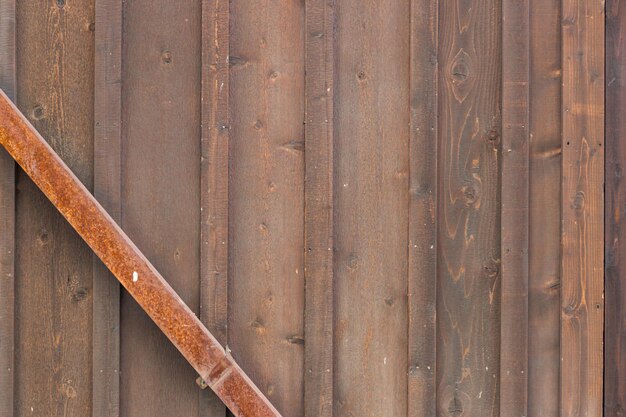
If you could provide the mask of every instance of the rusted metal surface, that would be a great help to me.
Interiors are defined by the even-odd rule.
[[[23,169],[122,284],[230,410],[237,416],[257,417],[280,416],[278,412],[164,279],[115,222],[0,89],[0,142]]]

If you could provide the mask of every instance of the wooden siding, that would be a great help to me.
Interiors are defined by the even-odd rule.
[[[292,0],[280,2],[267,0],[0,0],[0,85],[24,113],[285,417],[602,416],[621,416],[626,408],[625,273],[620,263],[624,193],[621,177],[626,158],[623,136],[625,6],[618,0]],[[3,150],[0,168],[0,416],[176,416],[227,417],[228,411],[209,390],[199,390],[194,371]]]
[[[623,2],[611,0],[606,3],[606,44],[605,89],[606,120],[605,217],[605,280],[606,284],[605,297],[605,363],[611,365],[605,367],[604,412],[605,417],[617,417],[624,414],[626,409],[626,265],[620,258],[623,254],[626,229],[622,224],[626,208],[626,185],[622,179],[623,170],[626,165],[626,106],[626,59],[624,39],[626,28],[626,8]]]

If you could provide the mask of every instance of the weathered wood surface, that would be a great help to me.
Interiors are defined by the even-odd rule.
[[[602,417],[604,283],[603,271],[604,219],[604,10],[603,1],[563,0],[562,11],[562,160],[561,211],[562,215],[561,290],[561,376],[560,417],[588,416]]]
[[[606,355],[616,366],[605,369],[605,413],[618,416],[624,409],[623,354],[623,279],[619,259],[622,149],[621,136],[623,1],[607,0],[607,78],[603,77],[604,6],[601,0],[370,0],[244,1],[0,0],[0,83],[13,90],[19,107],[167,278],[199,318],[244,366],[280,411],[289,416],[543,416],[596,415],[601,406],[602,328],[606,331]],[[0,161],[0,312],[0,376],[0,415],[87,415],[114,417],[138,415],[223,417],[229,412],[209,390],[198,392],[194,372],[13,163]],[[607,206],[602,206],[603,149],[602,134],[603,84],[607,93]],[[602,240],[607,254],[607,323],[602,323]],[[40,320],[42,308],[52,312],[46,321]],[[36,391],[25,381],[41,381]]]
[[[501,85],[501,26],[500,3],[496,1],[472,1],[440,2],[439,17],[439,120],[438,237],[439,248],[437,302],[437,335],[438,415],[454,415],[499,416],[500,357],[500,193],[501,139],[502,129],[500,117]]]
[[[410,116],[409,169],[408,280],[408,383],[407,413],[409,417],[436,416],[436,357],[437,353],[436,332],[436,309],[437,271],[437,196],[438,160],[437,143],[438,121],[438,68],[437,61],[439,0],[421,0],[411,2],[410,45]]]
[[[529,0],[503,0],[502,7],[502,158],[501,211],[501,302],[500,367],[500,417],[528,416],[528,344],[529,232],[529,149],[530,145],[529,130],[529,100],[530,78],[529,46],[530,15]]]
[[[617,417],[626,414],[626,263],[620,259],[624,252],[624,242],[626,242],[626,228],[622,225],[626,207],[626,184],[622,179],[626,163],[626,78],[626,58],[624,38],[626,31],[626,4],[617,0],[606,1],[606,110],[606,138],[605,235],[605,298],[605,363],[610,365],[605,367],[604,380],[604,417]]]
[[[407,407],[407,282],[408,208],[410,115],[408,111],[410,70],[410,4],[409,0],[373,2],[364,7],[361,1],[349,0],[336,3],[336,48],[337,60],[335,102],[334,231],[335,255],[334,268],[335,290],[335,386],[334,411],[337,416],[373,416],[405,415]]]
[[[280,415],[241,369],[173,289],[66,165],[1,90],[0,93],[0,143],[9,153],[75,231],[111,271],[129,293],[184,357],[236,416],[280,417]]]
[[[229,294],[228,343],[235,358],[250,372],[250,376],[283,415],[300,417],[303,413],[304,330],[304,124],[304,40],[305,36],[304,1],[275,2],[268,0],[254,0],[243,2],[231,2],[230,41],[230,139],[231,145],[229,199]]]
[[[229,104],[229,2],[225,0],[202,0],[202,32],[201,95],[201,138],[200,255],[200,317],[202,321],[224,347],[227,343],[228,293],[228,196],[229,131],[230,127]],[[200,393],[199,416],[210,417],[225,416],[226,411],[219,399],[209,390],[205,390]]]
[[[333,269],[334,253],[333,197],[334,187],[334,123],[335,61],[334,47],[335,23],[334,0],[313,0],[305,3],[305,71],[306,75],[305,140],[304,146],[305,154],[305,267],[305,323],[304,333],[306,337],[304,363],[304,417],[333,417],[334,369],[334,279]]]
[[[122,155],[122,102],[121,98],[122,84],[122,0],[98,0],[95,5],[95,27],[107,29],[95,31],[94,80],[94,196],[117,223],[121,222],[122,206],[121,171]],[[119,417],[120,377],[120,285],[97,257],[93,256],[93,364],[92,369],[93,417]]]
[[[14,279],[15,261],[15,165],[12,159],[3,149],[0,153],[0,410],[8,417],[13,417],[15,361],[14,357],[15,335],[15,283]],[[15,21],[15,0],[0,0],[0,89],[4,89],[9,97],[15,99],[16,78]]]
[[[201,133],[200,129],[201,89],[201,3],[192,1],[154,3],[150,0],[124,2],[122,59],[123,151],[121,184],[122,190],[122,228],[154,264],[194,313],[199,314],[200,285]],[[127,293],[123,291],[121,299],[121,361],[123,368],[121,378],[120,415],[197,415],[199,404],[194,372]],[[168,395],[161,395],[166,386]]]
[[[16,179],[15,268],[15,314],[17,319],[15,349],[15,415],[70,416],[90,415],[92,402],[92,300],[93,258],[88,248],[22,170],[18,170]],[[17,105],[76,174],[89,190],[93,188],[93,137],[94,35],[93,30],[94,0],[58,1],[49,0],[40,2],[16,1]],[[36,381],[36,389],[31,385],[29,381]]]
[[[531,78],[529,107],[530,115],[529,254],[529,294],[528,307],[529,311],[528,348],[528,416],[559,417],[560,329],[560,279],[561,205],[560,201],[561,145],[561,26],[560,0],[531,0],[530,27],[530,52]]]

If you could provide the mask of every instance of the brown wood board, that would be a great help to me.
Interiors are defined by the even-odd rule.
[[[561,326],[560,417],[602,416],[603,383],[604,253],[604,28],[604,6],[599,2],[589,2],[582,0],[563,0],[562,11],[562,166],[561,293]]]
[[[202,321],[224,347],[227,343],[228,299],[228,206],[229,126],[229,66],[228,62],[229,46],[229,2],[224,0],[203,0],[202,5],[201,120],[201,161],[200,184],[201,188],[200,237],[200,317]],[[205,417],[224,416],[226,411],[220,400],[207,389],[200,393],[199,415]]]
[[[500,357],[500,226],[501,126],[500,113],[501,91],[501,53],[502,39],[500,2],[482,1],[440,2],[439,17],[439,125],[438,232],[437,347],[438,415],[499,415]]]
[[[229,292],[228,343],[235,358],[250,372],[250,376],[283,414],[291,416],[302,416],[304,403],[303,379],[304,363],[304,137],[304,75],[305,3],[300,1],[278,2],[267,0],[252,0],[244,2],[230,2],[230,114],[229,253]]]
[[[306,58],[305,63],[306,82],[305,133],[305,217],[305,264],[304,268],[305,284],[305,325],[304,332],[306,339],[304,357],[304,417],[333,417],[334,365],[333,341],[334,337],[334,295],[333,254],[334,237],[333,213],[334,167],[333,163],[334,131],[335,58],[334,50],[335,33],[334,1],[316,0],[305,3],[306,24],[305,39]]]
[[[624,33],[626,29],[626,8],[622,1],[611,0],[606,2],[606,111],[606,125],[605,204],[605,324],[604,417],[616,417],[624,414],[626,409],[626,265],[620,258],[624,252],[622,243],[626,237],[622,221],[626,204],[626,190],[622,178],[623,170],[626,165],[626,119],[624,115],[626,108],[626,91],[624,85],[626,77],[626,56],[624,52]]]
[[[13,417],[14,401],[14,386],[15,364],[14,350],[15,342],[15,279],[15,162],[3,149],[0,153],[0,302],[0,409],[9,417]],[[5,90],[10,98],[15,99],[16,76],[15,23],[15,0],[0,0],[0,88]]]
[[[408,111],[410,70],[410,1],[373,2],[364,7],[361,1],[349,0],[336,3],[336,48],[334,146],[334,273],[335,287],[334,334],[335,376],[334,413],[338,416],[364,416],[405,415],[407,408],[407,354],[408,350],[407,283],[408,270],[407,259],[408,232],[410,115]]]
[[[437,345],[436,340],[436,304],[438,248],[437,225],[437,196],[438,160],[437,143],[438,121],[438,64],[437,57],[439,0],[422,0],[411,2],[410,110],[411,115],[409,151],[409,190],[408,283],[408,370],[407,415],[411,417],[436,416],[436,394],[437,390],[436,369]]]
[[[501,211],[501,281],[500,388],[500,417],[526,416],[528,405],[528,341],[529,233],[529,91],[530,87],[529,34],[530,27],[529,0],[502,0],[502,148]],[[493,131],[491,140],[498,141],[497,132]]]
[[[83,416],[91,414],[92,397],[92,299],[93,258],[88,248],[22,170],[17,170],[16,182],[15,263],[15,388],[14,415],[50,415]],[[70,4],[60,0],[42,2],[16,1],[16,66],[17,70],[16,103],[26,116],[46,137],[51,147],[58,152],[88,189],[93,189],[93,160],[94,26],[94,0],[78,0]],[[29,381],[36,381],[37,389],[33,388]]]
[[[95,31],[94,94],[94,195],[115,221],[120,223],[122,214],[121,185],[122,136],[121,132],[122,106],[121,94],[122,84],[122,0],[100,0],[95,3],[95,27],[104,27],[108,29]],[[92,376],[93,402],[92,417],[119,417],[120,373],[120,285],[98,258],[94,254],[93,277],[93,365]]]
[[[560,236],[561,138],[561,26],[560,0],[531,0],[530,5],[530,58],[531,77],[529,109],[530,122],[529,256],[529,290],[528,311],[529,319],[528,340],[528,416],[558,417],[559,413],[560,333]]]

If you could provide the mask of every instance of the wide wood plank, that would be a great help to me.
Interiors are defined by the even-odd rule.
[[[407,336],[408,320],[407,313],[408,241],[410,104],[410,2],[406,0],[363,1],[347,0],[336,4],[337,27],[336,31],[337,57],[335,111],[334,183],[335,261],[335,384],[334,411],[336,416],[404,416],[407,409]]]
[[[561,148],[561,40],[560,0],[531,0],[530,45],[531,84],[530,89],[530,183],[529,202],[530,206],[529,221],[529,287],[528,316],[529,323],[528,336],[529,340],[528,389],[528,415],[532,417],[558,417],[559,402],[560,336],[560,226]]]
[[[17,175],[16,219],[16,261],[15,278],[17,328],[15,346],[15,415],[68,416],[83,417],[92,413],[92,294],[93,264],[90,250],[25,174],[20,170]],[[83,183],[91,190],[93,185],[93,144],[94,32],[94,0],[51,0],[35,2],[22,0],[16,2],[16,26],[17,64],[20,74],[17,80],[17,105]]]
[[[334,284],[333,275],[333,188],[334,101],[335,87],[334,77],[335,67],[334,40],[334,0],[315,0],[306,2],[306,32],[305,36],[306,60],[305,170],[305,283],[305,334],[304,417],[333,417],[333,389],[334,383],[333,348]]]
[[[0,408],[7,417],[13,416],[14,406],[14,376],[15,372],[14,355],[15,325],[14,306],[15,228],[15,165],[12,159],[5,151],[1,149],[0,154]],[[11,99],[15,100],[16,75],[15,46],[15,0],[0,0],[0,86]]]
[[[623,171],[626,166],[626,83],[626,57],[624,39],[626,31],[626,4],[617,0],[608,0],[606,4],[606,123],[606,153],[605,240],[605,286],[605,328],[604,413],[605,417],[617,417],[624,414],[626,409],[626,263],[620,259],[624,254],[623,242],[626,242],[626,228],[623,224],[624,211],[626,207],[626,183],[622,181]]]
[[[500,111],[501,95],[501,4],[499,0],[455,0],[440,2],[439,17],[439,148],[438,239],[439,252],[437,302],[437,348],[438,414],[444,416],[499,416],[500,342],[500,190],[501,131]]]
[[[122,75],[121,49],[122,45],[122,0],[98,0],[95,7],[94,122],[94,195],[116,222],[121,222],[121,169],[122,147],[121,127],[122,111],[121,101]],[[119,417],[120,323],[120,287],[117,281],[101,262],[94,255],[93,302],[93,417]]]
[[[296,0],[278,2],[270,0],[251,0],[243,2],[232,2],[230,8],[230,134],[231,152],[229,198],[229,300],[228,341],[234,357],[249,374],[251,378],[282,414],[288,416],[303,416],[304,326],[304,155],[304,41],[305,37],[304,2]]]
[[[411,24],[410,95],[411,115],[409,185],[408,297],[408,417],[436,416],[436,319],[437,257],[437,136],[438,104],[437,99],[438,77],[437,52],[438,38],[438,0],[419,0],[411,2]]]
[[[502,257],[500,362],[501,366],[500,381],[500,417],[526,416],[528,403],[528,343],[529,225],[529,86],[530,79],[529,68],[529,0],[502,0],[502,149],[501,222],[501,251]]]
[[[604,182],[604,6],[602,1],[564,0],[562,4],[562,86],[562,148],[562,188],[561,330],[560,417],[586,416],[593,417],[602,415],[604,280],[603,274],[604,214],[603,186]]]
[[[229,66],[228,62],[229,48],[229,0],[202,0],[202,13],[201,132],[201,192],[200,235],[201,243],[200,276],[200,319],[215,336],[222,345],[227,345],[228,283],[228,212],[229,122]],[[225,416],[226,410],[220,400],[209,390],[203,390],[200,394],[200,417]]]
[[[122,160],[122,227],[193,311],[199,313],[200,291],[200,271],[201,145],[200,113],[201,105],[201,3],[193,1],[164,1],[141,0],[124,2],[122,63],[123,88],[122,93],[123,116],[122,123],[123,155]],[[123,292],[121,298],[121,345],[120,416],[195,416],[199,414],[198,386],[194,383],[197,375],[175,348],[127,293]]]

